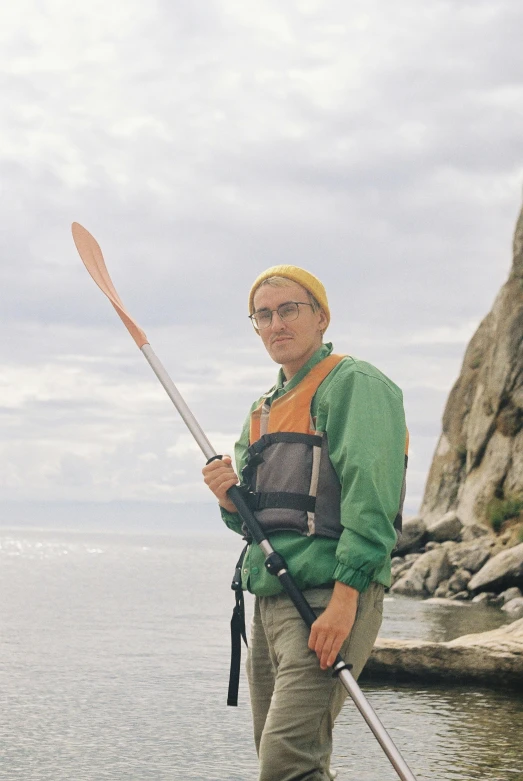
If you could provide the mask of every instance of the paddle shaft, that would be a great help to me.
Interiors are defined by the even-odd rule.
[[[259,546],[265,556],[265,566],[270,573],[277,577],[309,629],[316,619],[316,615],[288,571],[284,559],[272,547],[255,516],[249,507],[241,490],[237,485],[228,490],[228,496],[233,502],[253,539]],[[338,655],[333,666],[334,670],[379,743],[398,775],[401,781],[416,781],[415,777],[407,765],[388,733],[364,695],[341,656]],[[199,424],[149,344],[147,343],[140,348],[154,372],[169,396],[208,461],[219,458]]]

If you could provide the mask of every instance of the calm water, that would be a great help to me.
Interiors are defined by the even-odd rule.
[[[239,708],[225,706],[228,675],[229,629],[232,595],[229,586],[240,544],[233,536],[205,537],[132,536],[0,529],[0,779],[12,781],[183,781],[255,781],[257,761],[252,747],[246,679],[242,678]],[[364,691],[420,781],[522,780],[523,700],[518,696],[486,689],[366,685]],[[411,600],[387,598],[382,636],[441,640],[500,624],[500,612],[473,607],[442,608]],[[396,781],[396,775],[350,700],[338,720],[333,765],[339,772],[339,781]]]

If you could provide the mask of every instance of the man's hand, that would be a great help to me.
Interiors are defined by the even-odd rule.
[[[232,467],[232,461],[230,457],[225,455],[222,459],[216,459],[202,469],[202,473],[204,477],[204,481],[217,498],[221,507],[227,511],[233,513],[237,512],[235,505],[228,499],[227,494],[228,489],[239,482],[238,478]]]
[[[359,592],[355,589],[340,582],[336,582],[331,599],[327,607],[312,625],[309,638],[308,647],[317,654],[320,663],[320,667],[324,670],[333,665],[336,658],[344,642],[351,632],[356,615]]]

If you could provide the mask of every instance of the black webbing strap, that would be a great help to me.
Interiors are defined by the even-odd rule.
[[[241,578],[241,573],[243,562],[248,546],[247,544],[243,550],[237,563],[231,587],[235,592],[235,599],[236,601],[230,624],[231,634],[231,653],[229,683],[227,702],[227,706],[237,706],[241,660],[241,640],[248,646],[246,634],[244,601]]]
[[[288,492],[252,492],[247,495],[247,501],[251,509],[256,511],[269,508],[288,509],[294,509],[309,512],[315,512],[316,498],[307,494],[303,494]]]

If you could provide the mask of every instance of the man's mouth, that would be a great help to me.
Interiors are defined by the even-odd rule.
[[[281,342],[287,341],[293,338],[290,336],[286,336],[282,335],[277,337],[276,337],[272,340],[271,344],[275,344]]]

